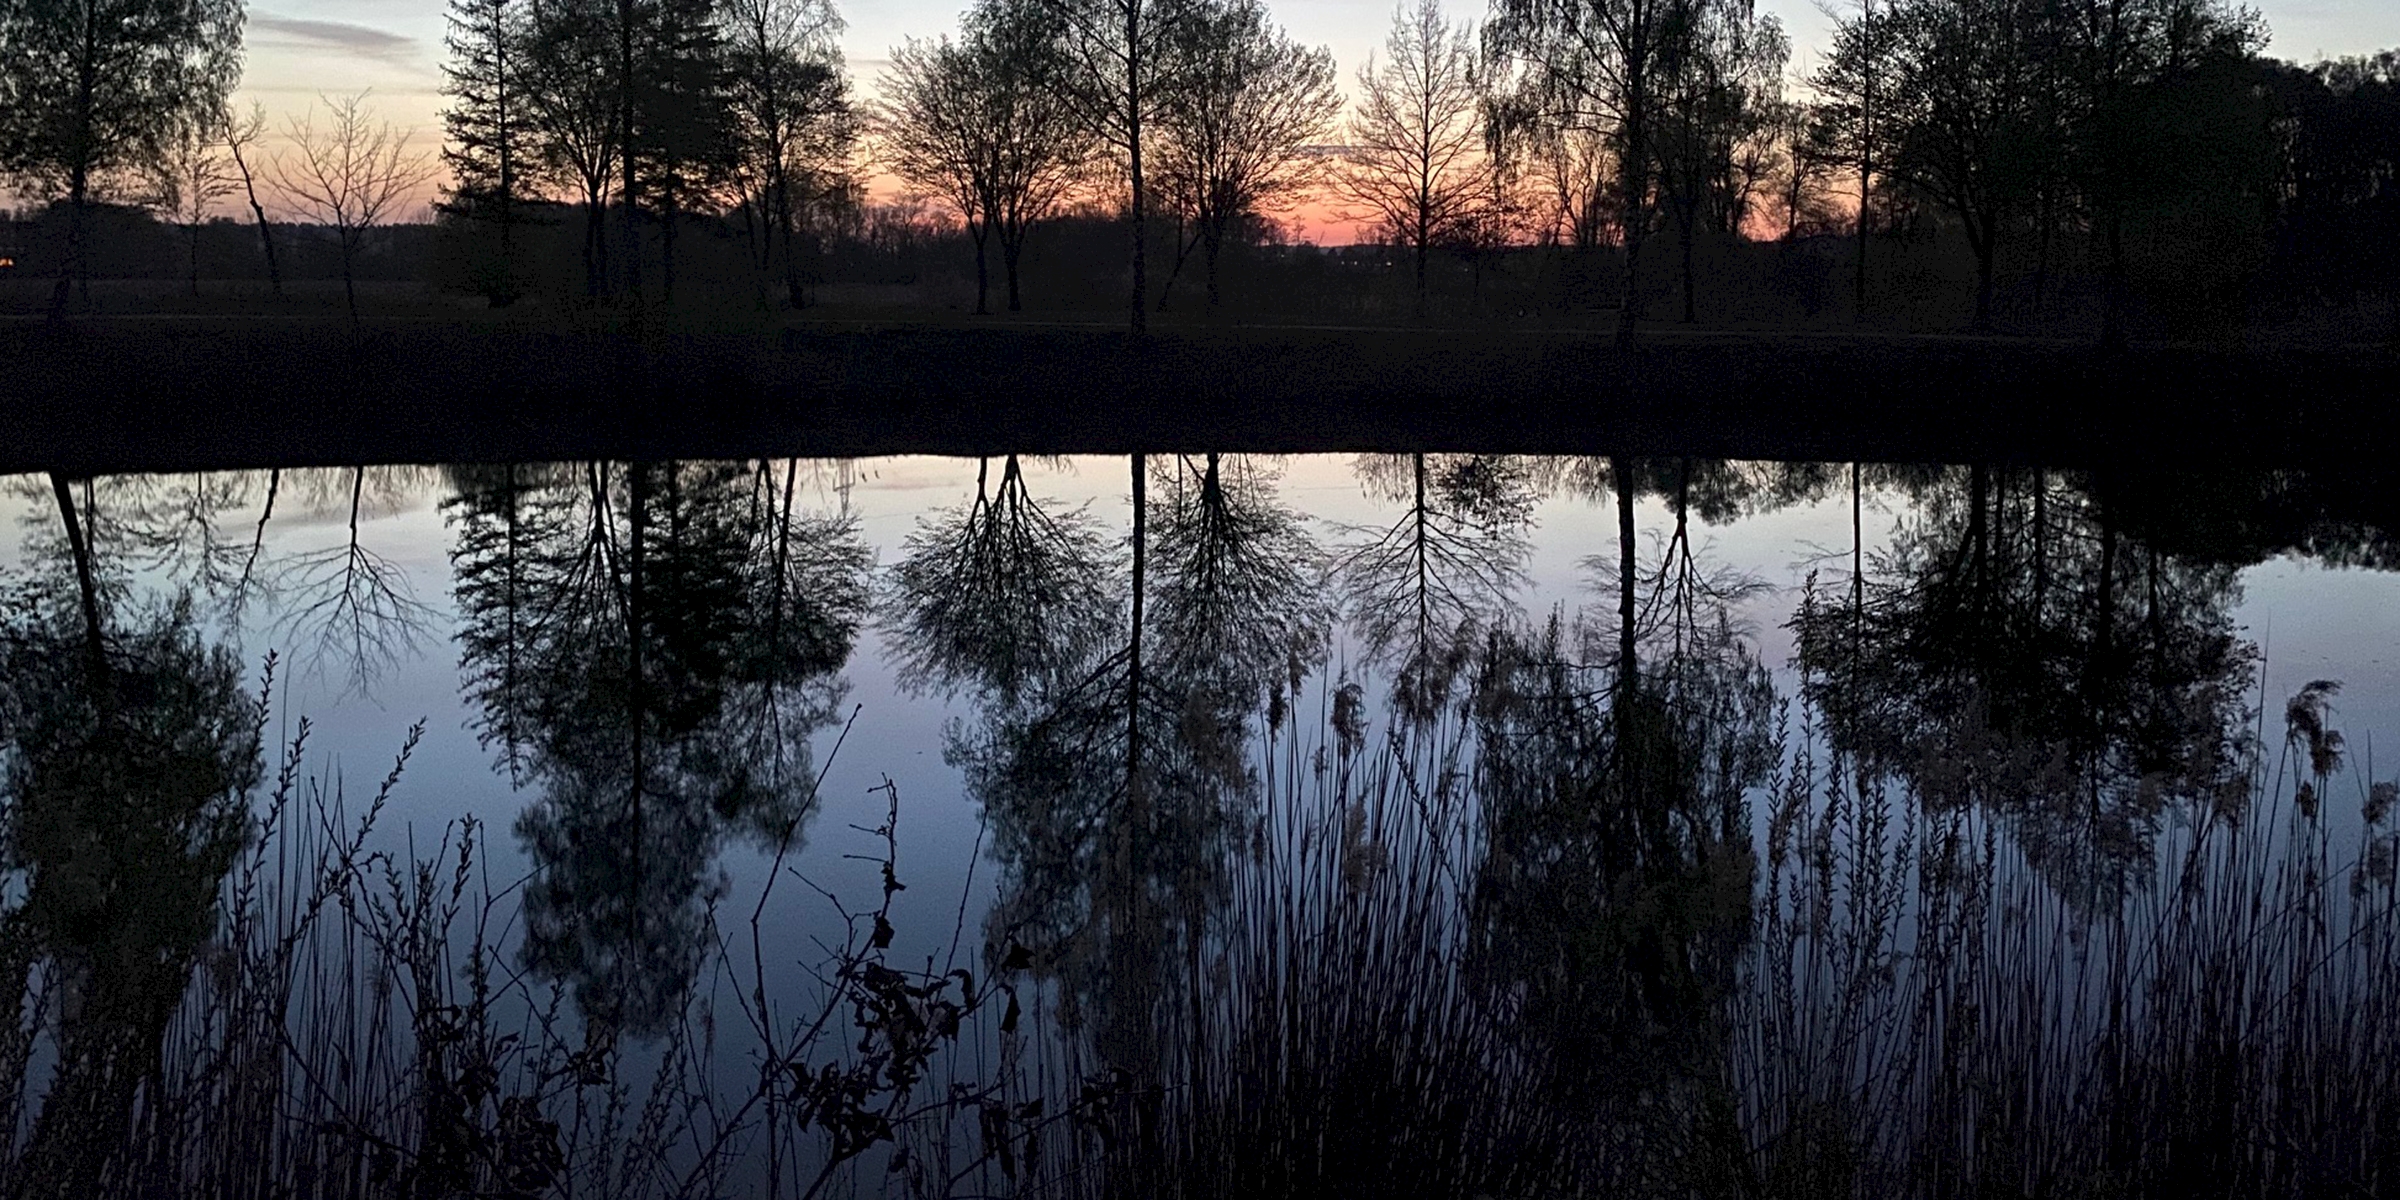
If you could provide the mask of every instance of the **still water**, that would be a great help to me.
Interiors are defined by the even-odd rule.
[[[326,1036],[417,1047],[379,1069],[430,1096],[342,1153],[277,1141],[273,1161],[349,1190],[547,1190],[592,1175],[622,1191],[947,1194],[1303,1190],[1318,1171],[1361,1182],[1401,1161],[1447,1187],[1577,1191],[1639,1185],[1691,1146],[1587,1157],[1593,1129],[1703,1128],[1724,1180],[1817,1177],[1792,1131],[1844,1124],[1843,1184],[1938,1192],[1909,1122],[1826,1098],[1933,1070],[1845,1056],[1854,1038],[1772,1031],[1840,990],[1791,964],[1875,980],[1926,956],[1942,886],[1891,882],[1980,839],[2015,906],[1986,938],[2133,909],[2200,858],[2194,831],[2308,808],[2337,928],[2390,886],[2374,742],[2400,735],[2400,557],[2343,480],[1992,468],[1430,455],[1165,456],[398,467],[3,482],[16,536],[5,550],[10,884],[31,994],[88,1017],[112,955],[145,958],[126,981],[198,980],[131,1026],[170,1063],[208,1043],[199,995],[230,958],[208,908],[231,912],[244,861],[298,862],[355,828],[405,745],[406,761],[351,856],[388,875],[304,942],[367,977],[357,938],[432,928],[409,894],[460,896],[442,966],[503,984],[396,980],[414,1018]],[[146,1178],[132,1155],[70,1146],[39,1114],[72,1102],[106,1122],[156,1120],[168,1083],[74,1084],[121,1071],[68,1020],[16,1062],[24,1170],[79,1170],[90,1183]],[[1331,1108],[1399,1113],[1452,1054],[1492,1077],[1444,1098],[1459,1132],[1338,1162]],[[449,1085],[423,1025],[435,995],[518,1038]],[[1414,997],[1360,1027],[1288,1014],[1366,1011],[1296,965],[1335,941],[1355,952],[1332,966]],[[1876,902],[1913,926],[1870,968],[1836,950],[1834,909]],[[51,800],[66,794],[184,797],[181,815],[119,829]],[[167,747],[86,771],[79,721]],[[2041,975],[2057,1028],[2074,1028],[2084,976]],[[1580,1126],[1516,1112],[1508,1088],[1538,1087],[1542,1113],[1607,1112]],[[1569,1060],[1651,1081],[1619,1091],[1545,1064]],[[319,1126],[374,1124],[320,1087]],[[1817,892],[1771,868],[1824,859]],[[1469,965],[1420,977],[1403,947]],[[240,795],[244,820],[200,815],[216,793]],[[1883,876],[1834,875],[1909,845]],[[278,766],[301,781],[271,827]],[[2267,1162],[2261,1194],[2306,1181]],[[292,1038],[335,1024],[318,1000]],[[1240,1147],[1272,1169],[1210,1166]],[[1764,1042],[1689,1019],[1705,1008]],[[201,914],[153,929],[162,904]]]

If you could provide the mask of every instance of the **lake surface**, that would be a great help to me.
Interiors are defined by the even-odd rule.
[[[45,1110],[181,1124],[200,1163],[232,1094],[236,964],[274,964],[291,1044],[274,1102],[375,1138],[271,1137],[266,1162],[361,1195],[402,1186],[542,1193],[570,1178],[618,1178],[627,1194],[905,1191],[915,1194],[1304,1190],[1309,1173],[1414,1170],[1446,1187],[1581,1191],[1662,1184],[1662,1162],[1704,1160],[1761,1188],[1835,1169],[1847,1186],[1936,1194],[1934,1119],[1892,1116],[1942,1090],[1921,1014],[1961,1020],[1920,985],[1864,1005],[1859,983],[1935,969],[1958,895],[1935,863],[1983,862],[1971,995],[2037,994],[2028,1061],[2067,1063],[2107,972],[2045,959],[2028,930],[2068,930],[2142,966],[2157,1013],[2235,985],[2178,974],[2111,915],[2132,912],[2212,946],[2252,943],[2167,901],[2198,878],[2274,884],[2297,852],[2331,929],[2367,927],[2273,1053],[2325,1052],[2325,1006],[2392,971],[2390,829],[2375,742],[2400,740],[2400,550],[2340,475],[1465,455],[1153,456],[405,466],[0,481],[15,537],[1,552],[12,898],[29,992],[62,1006],[17,1055],[23,1161],[120,1184],[167,1168],[75,1142]],[[2226,1169],[2270,1192],[2377,1175],[2205,1160],[2187,1146],[2157,1180]],[[2065,1171],[2104,1151],[2059,1147],[1955,1149],[1955,1171]],[[358,824],[405,744],[407,761],[314,911],[305,878]],[[1451,1130],[1336,1154],[1340,1110],[1371,1126]],[[282,863],[250,935],[231,933],[249,863]],[[166,996],[99,1033],[108,981]],[[2058,1113],[2117,1101],[2060,1073]],[[359,1098],[376,1079],[421,1097],[391,1110]],[[2368,1065],[2386,1033],[2360,1033],[2333,1061]],[[1592,1129],[1647,1148],[1594,1158]],[[1993,1032],[1966,1018],[1947,1063]]]

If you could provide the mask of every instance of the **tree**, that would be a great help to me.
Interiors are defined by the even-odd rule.
[[[1676,226],[1681,263],[1684,322],[1697,320],[1697,275],[1694,244],[1703,230],[1725,237],[1739,232],[1763,174],[1763,146],[1777,102],[1788,48],[1779,23],[1771,16],[1757,17],[1748,6],[1713,1],[1694,6],[1690,36],[1677,40],[1663,63],[1667,104],[1662,105],[1656,142],[1660,189]]]
[[[1184,66],[1179,86],[1167,92],[1157,125],[1160,191],[1181,220],[1188,221],[1204,258],[1210,307],[1220,302],[1219,257],[1236,222],[1288,204],[1317,182],[1327,161],[1310,150],[1325,139],[1342,106],[1329,50],[1301,46],[1269,22],[1262,0],[1218,0],[1201,6],[1177,26],[1175,58]],[[1178,245],[1177,272],[1193,243]]]
[[[1614,166],[1614,188],[1625,267],[1618,326],[1619,345],[1630,345],[1642,311],[1637,268],[1652,217],[1653,142],[1669,63],[1691,34],[1697,0],[1499,0],[1483,29],[1487,54],[1516,77],[1512,105],[1563,136],[1589,130],[1602,136]]]
[[[522,7],[509,0],[451,0],[444,90],[454,103],[442,113],[447,137],[441,156],[455,178],[445,210],[468,220],[490,223],[499,239],[499,261],[480,287],[496,307],[512,302],[520,289],[516,271],[514,231],[539,160],[534,141],[535,131],[526,97],[528,19]]]
[[[1828,744],[1853,758],[1863,776],[1899,780],[1932,811],[1979,807],[2007,821],[2031,863],[2067,897],[2089,903],[2139,883],[2159,821],[2179,803],[2216,807],[2221,796],[2241,794],[2252,726],[2244,698],[2259,654],[2229,617],[2239,563],[2168,551],[2131,528],[2124,510],[2142,507],[2129,496],[2103,496],[2072,475],[1981,466],[1943,471],[1919,494],[1920,516],[1899,530],[1889,550],[1864,560],[1852,591],[1834,596],[1809,595],[1792,621],[1802,690],[1821,707]],[[2065,690],[2084,700],[2071,706],[2053,702]],[[2188,519],[2189,496],[2175,515]]]
[[[265,130],[267,117],[263,106],[254,101],[247,116],[236,117],[229,103],[220,102],[213,115],[229,157],[239,175],[245,199],[252,212],[267,264],[274,293],[279,298],[283,296],[281,274],[270,223],[258,194],[257,176],[245,151],[256,145]]]
[[[1366,658],[1396,666],[1396,695],[1413,716],[1430,715],[1449,692],[1476,639],[1515,612],[1514,593],[1523,585],[1530,546],[1526,534],[1535,500],[1528,463],[1511,455],[1362,455],[1357,468],[1364,488],[1379,499],[1408,505],[1389,526],[1354,530],[1332,564],[1331,578]]]
[[[2276,263],[2285,288],[2344,298],[2363,290],[2400,288],[2400,191],[2389,182],[2400,175],[2400,50],[2385,50],[2371,57],[2347,58],[2310,65],[2267,62],[2268,85],[2289,131],[2282,153],[2290,188],[2277,205]]]
[[[798,307],[804,298],[796,241],[802,211],[829,192],[825,182],[842,178],[859,128],[835,38],[843,27],[829,0],[728,0],[723,10],[731,99],[737,139],[735,175],[744,210],[759,233],[754,241],[761,269],[781,271],[790,302]]]
[[[1833,49],[1809,83],[1819,96],[1809,133],[1815,157],[1855,165],[1859,188],[1855,221],[1854,318],[1863,319],[1868,306],[1867,262],[1875,177],[1886,137],[1879,101],[1891,90],[1886,77],[1892,52],[1893,27],[1889,20],[1877,20],[1873,0],[1862,0],[1856,16],[1836,24]]]
[[[1371,56],[1358,73],[1358,102],[1348,124],[1348,153],[1337,177],[1340,196],[1361,208],[1380,239],[1411,250],[1417,309],[1423,313],[1430,248],[1466,230],[1485,206],[1491,165],[1483,154],[1484,131],[1470,22],[1453,25],[1441,13],[1439,0],[1419,0],[1415,8],[1397,8],[1385,43],[1388,59],[1379,65]]]
[[[1175,58],[1177,28],[1192,15],[1196,0],[1040,0],[1057,21],[1057,44],[1064,63],[1054,85],[1092,136],[1120,155],[1128,192],[1126,212],[1130,229],[1130,330],[1138,335],[1146,330],[1147,289],[1146,256],[1148,194],[1143,162],[1150,126],[1181,83],[1182,66]]]
[[[1210,454],[1169,459],[1163,474],[1156,532],[1157,574],[1153,586],[1158,670],[1186,699],[1186,711],[1209,711],[1223,718],[1246,715],[1268,694],[1321,665],[1329,647],[1335,609],[1322,586],[1326,555],[1307,531],[1303,516],[1279,504],[1268,469],[1247,457]]]
[[[462,671],[481,740],[498,750],[512,777],[540,791],[515,824],[536,869],[526,888],[524,964],[569,985],[586,1020],[636,1034],[656,1033],[676,1016],[700,965],[706,900],[719,892],[710,860],[732,836],[788,845],[815,808],[809,738],[833,717],[843,688],[836,675],[850,654],[865,605],[868,555],[851,514],[812,515],[795,505],[796,463],[784,463],[782,481],[766,464],[583,464],[458,470],[446,516],[460,531],[452,566],[462,622]]]
[[[356,265],[371,229],[389,220],[433,174],[430,161],[408,147],[409,133],[373,123],[373,112],[363,93],[325,102],[327,113],[321,122],[314,104],[303,116],[286,119],[291,148],[274,159],[275,184],[291,207],[334,229],[338,238],[347,303],[355,325],[359,318],[355,287]]]
[[[616,135],[619,110],[617,81],[612,71],[614,0],[530,0],[529,39],[525,49],[528,113],[534,129],[536,154],[546,171],[562,173],[575,183],[585,211],[583,252],[587,294],[596,297],[606,290],[608,279],[606,209],[616,181],[620,148]]]
[[[976,496],[969,504],[922,517],[904,542],[902,558],[889,570],[882,624],[901,685],[913,691],[938,689],[947,694],[967,685],[1007,706],[1026,693],[1055,688],[1090,661],[1116,633],[1116,599],[1108,583],[1115,566],[1100,531],[1083,507],[1051,515],[1027,487],[1017,456],[1006,456],[996,490],[990,486],[988,460],[978,464]]]
[[[892,171],[910,187],[958,213],[976,250],[976,315],[988,314],[988,242],[991,226],[985,207],[995,157],[987,143],[990,133],[983,116],[990,94],[973,50],[944,38],[932,43],[910,39],[891,52],[891,67],[882,87],[887,98],[879,121],[883,156]]]
[[[2045,161],[2058,133],[2044,121],[2040,79],[2042,9],[2028,0],[1906,0],[1881,17],[1887,37],[1877,42],[1864,38],[1837,41],[1837,52],[1862,53],[1874,48],[1888,55],[1888,83],[1879,120],[1891,147],[1884,168],[1894,183],[1932,198],[1959,218],[1977,264],[1976,329],[1990,327],[1995,255],[2004,232],[2029,205],[2049,169]],[[1849,77],[1863,78],[1867,63],[1842,68]]]
[[[731,68],[713,0],[657,0],[640,31],[633,115],[635,130],[627,171],[638,171],[640,185],[625,194],[649,197],[658,206],[661,230],[661,283],[664,297],[672,301],[675,281],[675,251],[683,212],[709,212],[735,170],[740,138],[732,105]]]
[[[2253,13],[2227,7],[2218,0],[2062,0],[2048,12],[2055,24],[2047,33],[2065,65],[2062,138],[2068,177],[2101,243],[2106,281],[2101,340],[2104,347],[2121,347],[2127,336],[2128,291],[2126,233],[2136,215],[2223,183],[2229,162],[2235,139],[2255,133],[2241,108],[2263,106],[2248,66],[2265,34]]]
[[[1051,214],[1083,173],[1090,155],[1089,138],[1053,86],[1060,66],[1048,13],[1029,0],[988,0],[970,12],[958,43],[911,43],[894,52],[880,127],[882,149],[893,172],[916,188],[941,199],[959,213],[977,247],[978,313],[988,312],[986,240],[998,233],[1011,311],[1021,311],[1019,266],[1026,235],[1035,223]]]
[[[0,761],[6,761],[6,866],[12,879],[10,985],[56,1015],[52,1060],[37,1113],[27,1115],[11,1169],[27,1194],[92,1194],[126,1178],[129,1158],[149,1143],[141,1103],[171,1067],[169,1030],[216,933],[226,875],[245,848],[266,708],[243,687],[239,660],[230,649],[203,640],[187,602],[105,614],[105,653],[91,651],[66,604],[35,599],[0,616]],[[47,959],[38,975],[26,966]]]
[[[63,199],[69,207],[69,236],[49,306],[52,320],[65,316],[71,282],[87,269],[85,240],[89,206],[142,181],[162,159],[179,130],[215,112],[237,78],[243,10],[240,0],[0,0],[0,145],[0,177],[32,196]]]
[[[1775,192],[1774,205],[1782,220],[1782,239],[1788,244],[1798,237],[1803,226],[1813,229],[1829,226],[1830,219],[1824,212],[1828,179],[1835,165],[1812,134],[1818,120],[1811,104],[1787,99],[1777,101],[1766,116],[1765,144],[1774,147],[1777,159],[1771,167],[1771,182]]]
[[[186,121],[177,131],[155,166],[154,194],[161,209],[184,230],[187,240],[189,285],[193,295],[198,295],[200,229],[220,201],[234,194],[234,178],[228,171],[228,158],[212,114],[201,114],[197,119]]]

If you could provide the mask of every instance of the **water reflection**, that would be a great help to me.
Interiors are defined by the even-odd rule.
[[[536,1180],[521,1192],[594,1171],[624,1152],[679,1163],[655,1191],[729,1192],[823,1178],[813,1139],[838,1110],[842,1152],[924,1194],[1957,1194],[1956,1179],[2034,1178],[2060,1160],[1995,1096],[2033,1089],[2051,1112],[2130,1107],[2167,1166],[2119,1165],[2151,1195],[2202,1158],[2272,1195],[2280,1166],[2221,1162],[2190,1148],[2194,1117],[2155,1103],[2162,1082],[1978,1074],[2022,1047],[1993,1030],[2038,1030],[2043,1044],[2177,1065],[2230,1038],[2228,1080],[2191,1103],[2239,1125],[2267,1104],[2252,1035],[2212,1022],[2212,971],[2247,972],[2249,1026],[2341,1088],[2359,1084],[2366,1043],[2333,1039],[2336,1013],[2386,980],[2400,993],[2392,781],[2361,778],[2363,832],[2354,863],[2326,853],[2330,781],[2342,767],[2336,691],[2311,684],[2285,708],[2295,766],[2286,791],[2260,733],[2239,579],[2260,555],[2314,553],[2327,562],[2387,565],[2381,493],[2356,481],[2273,474],[2208,479],[2027,469],[1369,454],[1348,462],[1338,501],[1297,501],[1328,465],[1216,453],[1126,456],[1070,497],[1053,464],[1007,456],[954,466],[960,501],[901,513],[888,567],[849,500],[848,469],[795,462],[584,462],[97,480],[28,480],[17,488],[29,535],[0,607],[0,984],[32,1015],[0,1032],[19,1134],[6,1190],[108,1191],[165,1097],[218,1086],[177,1073],[178,1047],[207,1044],[194,996],[299,994],[226,950],[231,869],[265,824],[256,795],[265,705],[244,687],[239,637],[300,646],[346,701],[420,667],[413,654],[436,633],[460,647],[454,679],[494,781],[505,781],[524,876],[504,896],[504,934],[442,944],[438,871],[368,856],[327,870],[313,904],[352,923],[348,954],[316,979],[364,979],[385,968],[408,1011],[338,1028],[338,1004],[259,1043],[313,1070],[389,1039],[413,1044],[412,1118],[350,1107],[339,1128],[383,1139],[386,1180]],[[943,783],[905,798],[913,820],[981,832],[990,893],[910,872],[909,886],[980,927],[982,958],[896,971],[882,956],[938,931],[892,928],[899,885],[817,979],[833,995],[797,1036],[780,1029],[765,967],[727,946],[717,908],[805,851],[826,741],[856,689],[900,707],[895,691],[944,707]],[[376,515],[437,495],[453,616]],[[1971,1114],[2016,1150],[1944,1142],[1941,1122],[1892,1112]],[[794,923],[760,939],[761,956],[786,963],[839,926]],[[1793,550],[1719,550],[1760,523],[1793,519]],[[2090,951],[2099,982],[2028,946],[2029,928]],[[883,1065],[827,1050],[859,1035],[907,1046]],[[542,1015],[503,1037],[486,988]],[[2078,1024],[2094,996],[2140,1001],[2114,1024]],[[629,1086],[627,1045],[663,1062],[653,1082]],[[2318,1147],[2333,1136],[2317,1116],[2277,1135]],[[757,971],[731,1004],[701,985]],[[693,1043],[750,1024],[747,1050]],[[730,1174],[760,1144],[764,1182]]]
[[[585,1016],[606,1026],[654,1034],[677,1014],[708,945],[705,910],[725,886],[710,873],[719,844],[729,835],[773,843],[793,837],[813,800],[809,737],[835,719],[842,691],[836,675],[849,658],[865,608],[869,555],[849,514],[815,515],[796,507],[797,463],[786,464],[780,483],[769,464],[589,464],[454,469],[447,517],[457,533],[452,569],[461,616],[462,676],[479,709],[478,733],[513,779],[537,793],[515,822],[537,872],[524,897],[527,965],[570,982]]]
[[[0,793],[7,819],[4,851],[11,903],[0,922],[0,989],[32,1002],[35,1026],[52,1025],[48,1084],[19,1147],[11,1177],[63,1195],[89,1194],[99,1186],[98,1171],[132,1129],[138,1094],[161,1070],[162,1043],[196,960],[217,929],[213,902],[249,831],[247,792],[259,780],[261,705],[246,689],[235,655],[203,639],[184,600],[140,605],[100,582],[69,486],[60,480],[55,490],[69,554],[40,558],[0,603]],[[8,1080],[8,1129],[18,1129],[34,1031],[12,1019],[0,1044],[0,1070]]]
[[[1355,467],[1368,494],[1405,507],[1386,528],[1357,530],[1335,565],[1348,621],[1368,659],[1391,664],[1400,691],[1420,713],[1429,712],[1449,690],[1476,636],[1515,613],[1515,596],[1524,584],[1532,514],[1542,476],[1531,460],[1510,456],[1418,454],[1361,456]]]
[[[2005,815],[2029,856],[2063,891],[2096,899],[2114,894],[2146,859],[2149,845],[2167,811],[2194,803],[2235,809],[2250,785],[2245,773],[2255,715],[2248,704],[2257,648],[2238,637],[2228,612],[2239,596],[2233,564],[2170,555],[2127,534],[2123,519],[2081,481],[2047,472],[1974,468],[1908,481],[1915,512],[1846,592],[1809,595],[1794,618],[1803,684],[1826,717],[1826,735],[1862,772],[1893,778],[1935,810],[1976,804]]]
[[[1088,1027],[1101,1062],[1143,1080],[1154,1076],[1159,1055],[1157,1007],[1175,986],[1184,948],[1194,945],[1211,901],[1222,891],[1221,845],[1239,819],[1252,778],[1245,756],[1249,717],[1287,678],[1310,669],[1323,652],[1328,615],[1313,597],[1317,552],[1294,515],[1276,503],[1264,468],[1211,456],[1157,463],[1163,495],[1152,516],[1153,464],[1143,455],[1128,461],[1133,508],[1122,577],[1110,580],[1110,592],[1127,597],[1106,641],[1079,659],[1055,643],[1042,657],[1075,665],[1050,687],[985,707],[976,727],[955,729],[946,752],[991,827],[994,853],[1008,871],[985,920],[996,963],[1011,947],[1024,947],[1036,976],[1058,981],[1062,1024],[1080,1032]]]
[[[1104,537],[1082,508],[1053,514],[1030,492],[1018,455],[1003,457],[996,489],[991,483],[991,460],[977,463],[975,496],[968,504],[920,518],[892,571],[885,611],[901,683],[913,689],[981,688],[1010,703],[1026,685],[1055,683],[1088,659],[1111,637],[1117,601],[1110,588],[1113,565]]]

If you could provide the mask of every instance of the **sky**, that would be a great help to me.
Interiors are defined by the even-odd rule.
[[[428,151],[438,145],[444,0],[255,0],[248,14],[245,96],[263,103],[275,128],[321,95],[346,95],[366,89],[379,116],[414,134]],[[2384,0],[2266,0],[2258,5],[2270,30],[2269,54],[2304,61],[2370,52],[2400,43],[2400,9]],[[964,5],[952,0],[853,0],[840,10],[848,26],[841,43],[861,94],[870,97],[891,49],[909,36],[928,37],[954,29]],[[1357,69],[1380,44],[1393,16],[1393,0],[1281,0],[1272,10],[1296,40],[1331,48],[1345,92],[1353,90]],[[1793,73],[1808,72],[1828,39],[1833,20],[1811,0],[1758,0],[1760,11],[1777,16],[1793,39]],[[1324,240],[1348,240],[1338,222],[1318,220],[1306,231]],[[1483,0],[1448,0],[1453,16],[1481,17]]]

